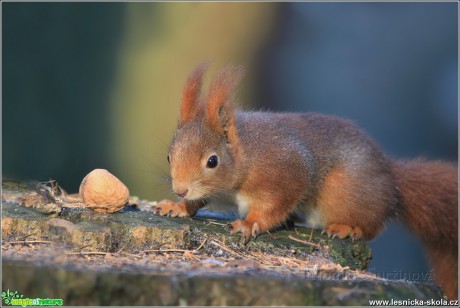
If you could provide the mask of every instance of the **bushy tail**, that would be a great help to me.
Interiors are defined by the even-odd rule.
[[[394,172],[401,195],[402,210],[400,214],[405,224],[415,232],[423,241],[434,272],[436,282],[440,284],[449,298],[458,299],[458,178],[457,165],[435,161],[413,160],[405,162],[400,161],[394,162]]]

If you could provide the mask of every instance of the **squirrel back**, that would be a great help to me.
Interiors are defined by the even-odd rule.
[[[366,223],[361,226],[363,237],[369,240],[375,237],[383,227],[386,219],[397,215],[398,194],[394,181],[390,160],[382,153],[374,142],[353,122],[335,116],[311,113],[237,112],[237,124],[239,135],[239,142],[243,151],[245,164],[252,181],[265,191],[279,191],[280,199],[286,199],[286,193],[291,198],[296,197],[290,202],[300,205],[310,225],[320,227],[335,223],[347,224],[352,226],[361,221]]]

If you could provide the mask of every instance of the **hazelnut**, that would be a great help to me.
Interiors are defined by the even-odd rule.
[[[108,213],[112,213],[122,209],[128,202],[130,197],[128,188],[117,178],[105,169],[96,169],[92,171],[83,179],[79,189],[80,196],[85,204],[97,212]]]

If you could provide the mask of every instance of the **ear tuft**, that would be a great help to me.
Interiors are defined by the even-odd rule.
[[[234,117],[234,113],[231,99],[235,89],[243,77],[245,72],[244,68],[241,66],[228,66],[220,71],[213,80],[209,88],[208,101],[206,113],[207,120],[213,127],[222,129],[226,132],[229,125],[233,124]]]
[[[199,108],[199,98],[201,91],[203,76],[209,66],[208,61],[197,66],[187,79],[183,92],[182,102],[180,109],[180,125],[188,122],[194,118]]]

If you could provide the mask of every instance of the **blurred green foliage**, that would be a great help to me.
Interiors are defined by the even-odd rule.
[[[187,76],[198,63],[209,60],[213,64],[209,74],[227,63],[250,65],[273,25],[276,4],[266,3],[160,3],[7,3],[3,4],[3,61],[4,65],[3,84],[3,175],[18,178],[45,180],[52,178],[58,180],[64,188],[74,193],[85,174],[95,168],[107,168],[126,183],[132,194],[151,199],[159,199],[167,196],[170,187],[167,181],[168,169],[165,156],[176,124],[182,88]]]
[[[269,32],[273,20],[275,4],[265,3],[135,3],[126,5],[126,25],[117,64],[118,72],[111,102],[111,131],[115,137],[110,150],[115,160],[115,164],[134,192],[142,196],[156,199],[166,197],[171,187],[166,180],[168,169],[166,158],[169,142],[176,126],[183,85],[188,75],[196,65],[204,61],[211,61],[212,65],[206,79],[217,69],[229,63],[249,65]]]

